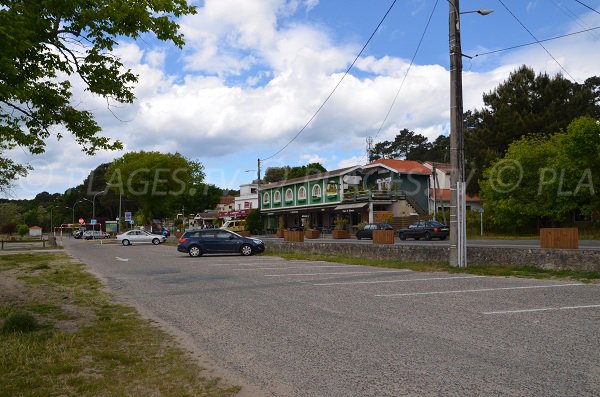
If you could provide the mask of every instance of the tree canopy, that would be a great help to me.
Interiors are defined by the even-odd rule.
[[[600,198],[596,191],[600,185],[600,126],[597,121],[591,118],[580,118],[572,122],[568,127],[566,132],[558,132],[549,136],[526,136],[510,144],[505,156],[493,162],[483,173],[481,194],[486,204],[486,210],[490,212],[496,225],[515,225],[519,227],[535,222],[572,223],[573,217],[579,215],[591,219],[600,219]]]
[[[265,172],[263,182],[268,183],[278,182],[289,179],[309,176],[327,171],[323,165],[317,162],[301,166],[289,167],[291,166],[275,167],[268,167]]]
[[[510,75],[508,79],[491,92],[483,95],[484,108],[465,113],[465,155],[467,163],[467,171],[475,176],[471,179],[476,182],[469,184],[468,189],[471,193],[479,191],[478,181],[481,177],[483,169],[504,155],[510,144],[524,136],[540,136],[544,137],[565,129],[577,117],[589,116],[596,119],[600,119],[600,79],[596,77],[589,78],[582,84],[571,82],[559,74],[554,77],[543,74],[536,75],[532,69],[523,66]]]
[[[176,198],[182,195],[194,196],[198,193],[196,189],[201,186],[204,176],[203,166],[198,162],[189,160],[178,153],[170,154],[140,151],[128,153],[112,162],[109,166],[105,176],[106,183],[113,192],[123,195],[130,199],[134,199],[140,204],[140,210],[145,221],[151,221],[152,217],[163,217],[169,213],[170,206]]]
[[[429,142],[427,137],[404,128],[398,133],[393,141],[383,141],[375,144],[368,161],[372,161],[383,158],[392,158],[421,161],[447,162],[449,159],[449,138],[443,135],[438,136],[434,142]]]
[[[28,167],[1,156],[6,150],[19,147],[33,154],[44,153],[47,138],[51,136],[61,139],[64,133],[70,133],[86,154],[92,154],[101,149],[120,149],[122,144],[99,135],[102,129],[90,111],[78,108],[73,102],[72,79],[77,76],[90,93],[121,103],[131,103],[134,98],[132,88],[138,77],[130,70],[125,68],[121,61],[113,52],[121,40],[138,38],[142,33],[152,32],[158,39],[172,42],[180,48],[184,42],[174,18],[195,12],[195,8],[187,4],[186,0],[123,0],[119,1],[99,0],[76,1],[68,0],[58,2],[35,0],[0,0],[0,189],[6,189],[17,176],[26,175]]]

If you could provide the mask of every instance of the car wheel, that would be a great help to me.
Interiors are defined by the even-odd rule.
[[[152,244],[157,245],[161,242],[160,241],[158,238],[154,238],[152,241]]]
[[[362,237],[360,233],[357,233],[356,236],[357,240],[361,240]]]
[[[405,237],[404,233],[399,233],[399,236],[400,240],[404,240],[402,241],[406,240],[406,235]]]
[[[127,246],[131,244],[129,240],[125,239],[123,241],[122,239],[122,244],[123,246]]]
[[[200,247],[196,246],[191,246],[189,250],[189,255],[192,257],[198,257],[202,255],[202,251],[201,251]]]
[[[426,232],[424,236],[425,240],[430,241],[431,239],[431,234],[428,232]]]
[[[253,250],[251,246],[248,244],[243,244],[240,250],[242,255],[245,256],[249,256],[253,254]]]

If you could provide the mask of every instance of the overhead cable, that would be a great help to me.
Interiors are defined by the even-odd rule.
[[[351,64],[347,69],[341,78],[323,102],[315,112],[306,123],[294,137],[279,150],[270,156],[259,160],[261,161],[265,161],[270,159],[276,156],[288,147],[308,126],[321,110],[329,100],[347,75],[353,67],[368,45],[383,23],[390,12],[394,6],[397,0],[394,0],[374,30],[365,44],[355,58]]]
[[[412,57],[409,65],[404,75],[400,85],[390,106],[378,130],[373,138],[374,141],[381,131],[391,112],[393,108],[401,90],[406,80],[408,74],[413,65],[417,55],[419,51],[424,38],[430,24],[435,11],[439,0],[436,0],[425,27],[422,33],[418,44]]]
[[[500,52],[506,51],[523,47],[533,45],[558,39],[587,32],[595,30],[600,29],[600,26],[592,28],[557,36],[537,41],[524,44],[517,45],[501,49],[480,53],[473,56],[474,57],[482,56]]]
[[[542,43],[521,21],[505,4],[502,0],[498,0],[502,5],[511,15],[529,34],[545,51],[555,62],[565,73],[567,75],[575,82],[577,81],[563,66],[552,54]]]

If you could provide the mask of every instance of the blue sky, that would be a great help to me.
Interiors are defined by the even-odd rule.
[[[103,135],[122,140],[127,151],[152,150],[181,153],[204,164],[208,182],[232,189],[255,178],[258,158],[265,159],[277,152],[300,131],[340,79],[393,1],[389,0],[208,0],[195,3],[199,13],[179,20],[187,43],[183,51],[145,35],[139,41],[125,41],[114,51],[141,78],[135,89],[136,103],[127,106],[119,105],[108,112],[105,100],[85,94],[81,83],[73,79],[78,107],[93,111],[104,129]],[[377,141],[393,138],[400,128],[409,128],[432,139],[449,131],[448,1],[434,0],[398,0],[360,59],[319,114],[291,145],[261,166],[302,165],[316,160],[333,169],[365,162],[365,139],[370,135]],[[463,54],[473,55],[535,41],[510,12],[539,40],[600,26],[600,15],[574,0],[461,0],[461,10],[494,9],[492,15],[464,14],[461,19]],[[31,164],[35,169],[27,178],[16,182],[12,198],[30,198],[42,191],[61,192],[80,183],[92,169],[123,154],[119,152],[103,152],[92,157],[82,154],[73,139],[67,136],[59,142],[50,140],[45,154],[34,157],[18,149],[10,153],[14,159]],[[481,108],[483,95],[507,79],[510,73],[523,64],[554,76],[562,68],[538,45],[463,60],[464,109]],[[600,73],[600,29],[543,44],[569,75],[579,82]],[[414,65],[406,71],[432,11],[433,15]],[[600,0],[581,0],[585,4],[600,11]],[[385,123],[381,125],[399,89],[399,95]]]

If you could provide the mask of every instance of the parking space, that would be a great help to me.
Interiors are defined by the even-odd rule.
[[[594,395],[600,382],[600,359],[596,351],[600,341],[600,286],[565,280],[541,280],[411,271],[303,260],[286,260],[269,256],[242,257],[235,255],[191,257],[175,252],[174,247],[95,245],[92,253],[95,270],[106,275],[114,288],[191,337],[217,361],[222,360],[229,368],[269,390],[276,385],[296,392],[282,395],[321,396],[393,396],[414,394],[435,395],[537,395],[541,396]]]

